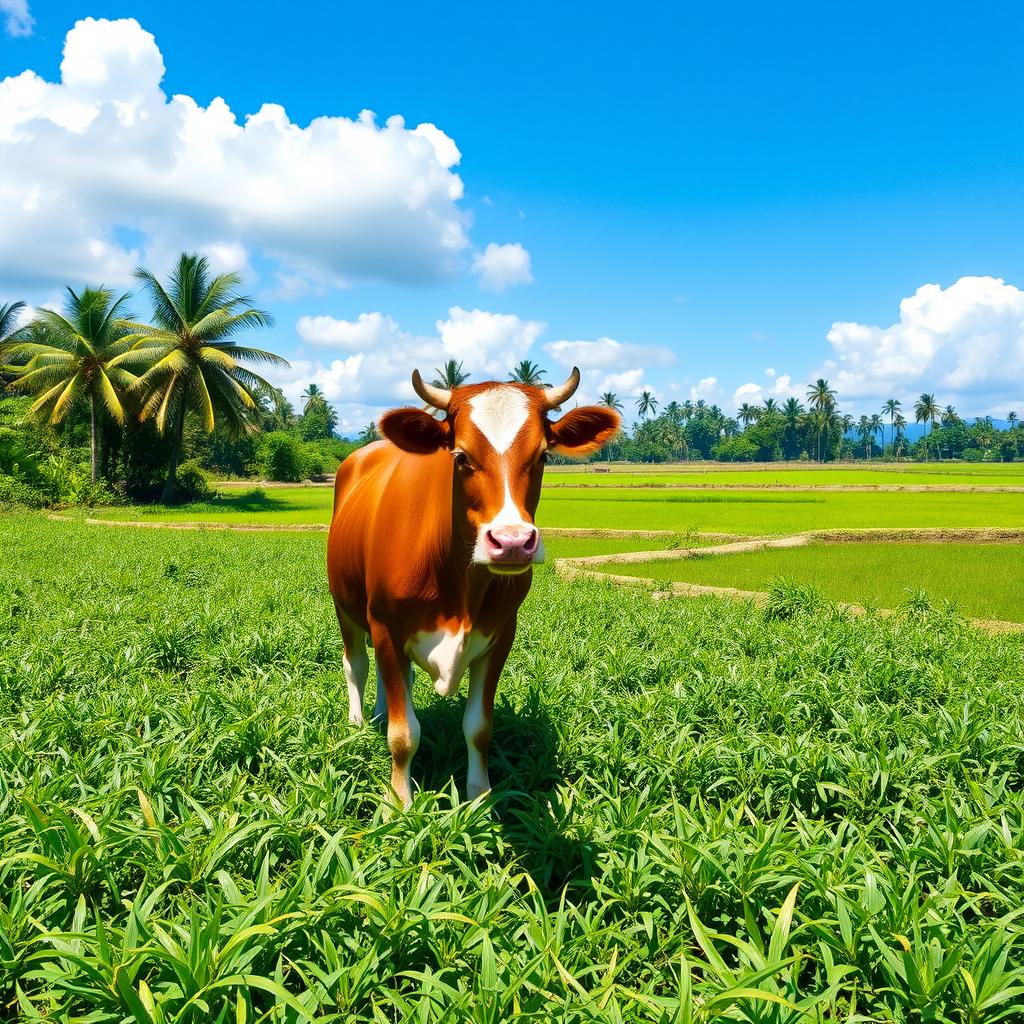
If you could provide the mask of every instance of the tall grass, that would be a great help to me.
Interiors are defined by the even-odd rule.
[[[898,620],[793,611],[783,619],[712,600],[658,603],[596,584],[566,584],[540,569],[497,702],[492,798],[462,805],[454,787],[464,784],[461,698],[446,703],[417,682],[424,741],[414,771],[422,790],[409,813],[385,814],[380,800],[390,767],[382,737],[347,725],[337,632],[323,578],[323,537],[212,535],[105,530],[25,518],[0,519],[0,1019],[77,1021],[645,1021],[990,1021],[1015,1019],[1024,998],[1021,855],[1024,844],[1024,646],[1020,638],[988,638],[924,609]]]

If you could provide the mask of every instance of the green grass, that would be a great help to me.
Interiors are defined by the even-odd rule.
[[[948,465],[850,466],[794,467],[790,464],[775,466],[768,464],[746,469],[720,468],[709,469],[706,465],[660,467],[656,470],[638,466],[625,470],[613,465],[609,472],[594,472],[591,467],[572,468],[550,467],[545,474],[546,486],[668,486],[674,484],[693,485],[697,484],[812,487],[828,485],[876,485],[893,486],[908,485],[1024,486],[1024,463],[960,464]]]
[[[599,487],[588,489],[549,490],[543,495],[537,519],[542,526],[580,526],[687,531],[717,531],[749,535],[787,534],[811,529],[891,527],[1024,527],[1024,495],[1010,493],[910,492],[790,492],[668,491]]]
[[[935,601],[952,601],[961,613],[979,618],[1024,622],[1024,602],[1019,584],[1024,563],[1024,546],[1009,544],[915,543],[847,543],[839,544],[813,544],[803,547],[669,561],[598,565],[592,568],[627,575],[765,592],[777,577],[813,587],[829,599],[867,606],[893,608],[905,602],[912,591],[924,590]]]
[[[545,488],[537,518],[542,526],[586,528],[649,529],[685,532],[721,531],[750,535],[787,533],[824,528],[980,526],[1024,527],[1024,497],[1015,493],[811,492],[664,491],[596,486],[592,488]],[[108,508],[91,514],[104,518],[164,521],[203,521],[245,524],[260,523],[279,525],[329,522],[333,498],[331,488],[273,488],[262,492],[226,492],[214,502],[174,508],[160,506]]]
[[[379,804],[390,764],[381,735],[347,725],[338,633],[324,579],[323,535],[251,535],[117,530],[7,516],[0,527],[0,1020],[111,1021],[543,1022],[844,1021],[1010,1021],[1024,998],[1021,850],[1024,846],[1024,638],[984,636],[946,615],[856,619],[832,614],[775,621],[748,607],[710,600],[664,602],[596,583],[567,584],[539,568],[497,701],[490,803],[459,805],[448,780],[463,785],[462,696],[446,702],[419,678],[414,689],[425,736],[413,773],[422,788],[410,812],[386,815]]]

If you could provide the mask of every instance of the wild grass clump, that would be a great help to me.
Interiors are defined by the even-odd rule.
[[[1024,640],[985,636],[947,617],[837,616],[826,611],[771,618],[716,599],[673,602],[538,572],[496,706],[492,797],[464,805],[463,697],[445,702],[419,680],[415,691],[424,738],[413,772],[421,788],[409,813],[387,814],[380,803],[391,762],[380,734],[348,726],[337,629],[326,588],[322,537],[119,531],[8,516],[0,529],[0,1019],[79,1021],[606,1021],[610,1022],[1013,1021],[1024,1001],[1021,852],[1024,847]]]
[[[823,595],[815,588],[783,577],[778,577],[770,581],[767,592],[767,598],[763,607],[765,618],[770,621],[791,619],[799,615],[810,616],[822,612],[827,606],[827,602]]]

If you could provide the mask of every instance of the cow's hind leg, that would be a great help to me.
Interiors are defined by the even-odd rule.
[[[349,722],[353,724],[364,724],[363,695],[368,675],[369,663],[366,647],[366,632],[349,618],[344,611],[335,605],[342,634],[344,648],[343,665],[349,700]]]
[[[467,781],[467,797],[471,800],[490,790],[488,767],[488,756],[492,730],[494,700],[498,681],[509,653],[515,633],[514,620],[496,639],[491,648],[471,665],[469,691],[463,722],[463,729],[467,747],[468,760]]]
[[[412,803],[411,762],[420,742],[420,726],[414,710],[412,698],[412,682],[413,672],[411,662],[386,628],[371,624],[371,633],[378,670],[378,686],[384,690],[387,712],[387,737],[392,759],[391,787],[398,802],[407,808]]]

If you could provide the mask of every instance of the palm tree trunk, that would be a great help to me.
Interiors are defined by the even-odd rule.
[[[176,493],[176,473],[180,459],[183,442],[185,411],[184,401],[181,402],[182,407],[174,431],[167,475],[161,501],[165,504],[173,503]]]
[[[91,482],[95,485],[98,480],[98,464],[97,431],[96,400],[95,395],[93,395],[90,402],[91,410]]]

